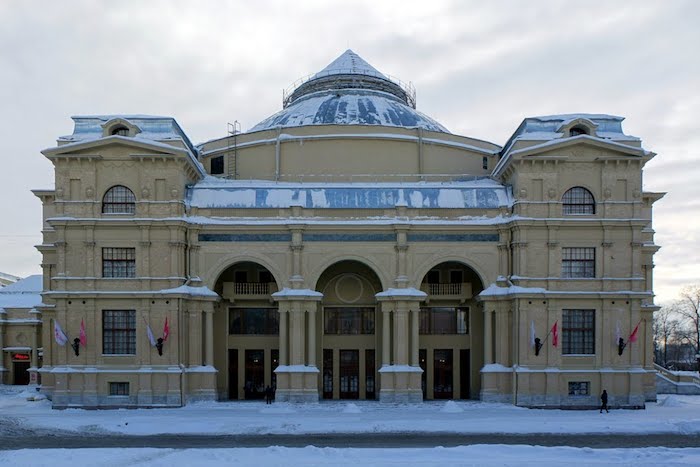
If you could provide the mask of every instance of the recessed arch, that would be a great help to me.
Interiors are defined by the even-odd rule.
[[[490,283],[483,272],[483,265],[476,265],[464,258],[454,255],[442,255],[429,258],[422,263],[416,270],[410,282],[414,287],[419,288],[424,278],[430,270],[443,263],[447,263],[452,262],[459,263],[472,270],[479,279],[484,288]]]
[[[207,270],[208,274],[203,278],[203,282],[213,291],[222,274],[227,270],[237,264],[247,262],[256,263],[268,270],[275,281],[280,290],[286,282],[282,280],[284,276],[280,270],[276,267],[275,263],[260,255],[237,255],[235,256],[224,256],[214,265]]]
[[[361,263],[373,271],[379,280],[383,290],[387,290],[391,286],[388,277],[377,263],[366,257],[354,255],[341,255],[343,256],[333,257],[327,259],[314,268],[313,272],[309,274],[307,282],[312,290],[318,290],[318,282],[322,274],[330,267],[337,263],[345,261],[355,261]]]

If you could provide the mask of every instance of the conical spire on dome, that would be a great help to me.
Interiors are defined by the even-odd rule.
[[[299,80],[288,89],[284,91],[283,100],[283,108],[302,98],[321,91],[338,91],[361,90],[382,92],[392,94],[406,104],[415,109],[415,91],[411,84],[406,84],[395,78],[382,74],[353,51],[349,49],[319,72]]]
[[[373,76],[385,79],[389,79],[373,67],[353,51],[349,49],[342,54],[322,70],[314,75],[312,79],[334,74],[355,74]]]
[[[282,110],[259,123],[248,131],[252,132],[284,127],[296,127],[312,125],[376,125],[409,128],[421,128],[431,131],[449,133],[441,124],[416,110],[415,91],[411,85],[379,72],[349,48],[322,70],[297,81],[289,89],[284,91]]]

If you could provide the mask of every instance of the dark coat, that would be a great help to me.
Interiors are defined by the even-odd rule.
[[[607,404],[608,400],[608,395],[606,391],[607,390],[604,390],[601,396],[601,401],[603,404]]]

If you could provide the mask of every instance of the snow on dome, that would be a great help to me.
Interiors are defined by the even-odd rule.
[[[447,129],[439,123],[415,109],[415,91],[412,87],[379,72],[351,50],[347,50],[339,57],[319,72],[297,82],[285,93],[283,101],[283,110],[256,125],[249,131],[254,132],[279,127],[294,127],[310,125],[378,125],[411,128],[419,127],[431,131],[450,133]]]
[[[293,127],[309,125],[378,125],[413,128],[418,127],[437,132],[450,133],[447,129],[436,121],[410,107],[391,95],[383,93],[365,90],[346,90],[342,92],[330,91],[313,95],[297,100],[285,109],[261,122],[250,130],[251,132],[264,130],[277,127]]]

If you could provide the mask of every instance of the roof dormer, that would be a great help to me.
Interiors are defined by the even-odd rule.
[[[109,120],[101,125],[103,132],[103,137],[112,136],[116,135],[121,136],[133,137],[142,131],[138,126],[123,118],[118,117]]]
[[[572,137],[582,135],[597,136],[597,132],[598,124],[587,118],[583,117],[577,117],[575,118],[563,121],[556,129],[556,132],[564,135],[564,137]]]

